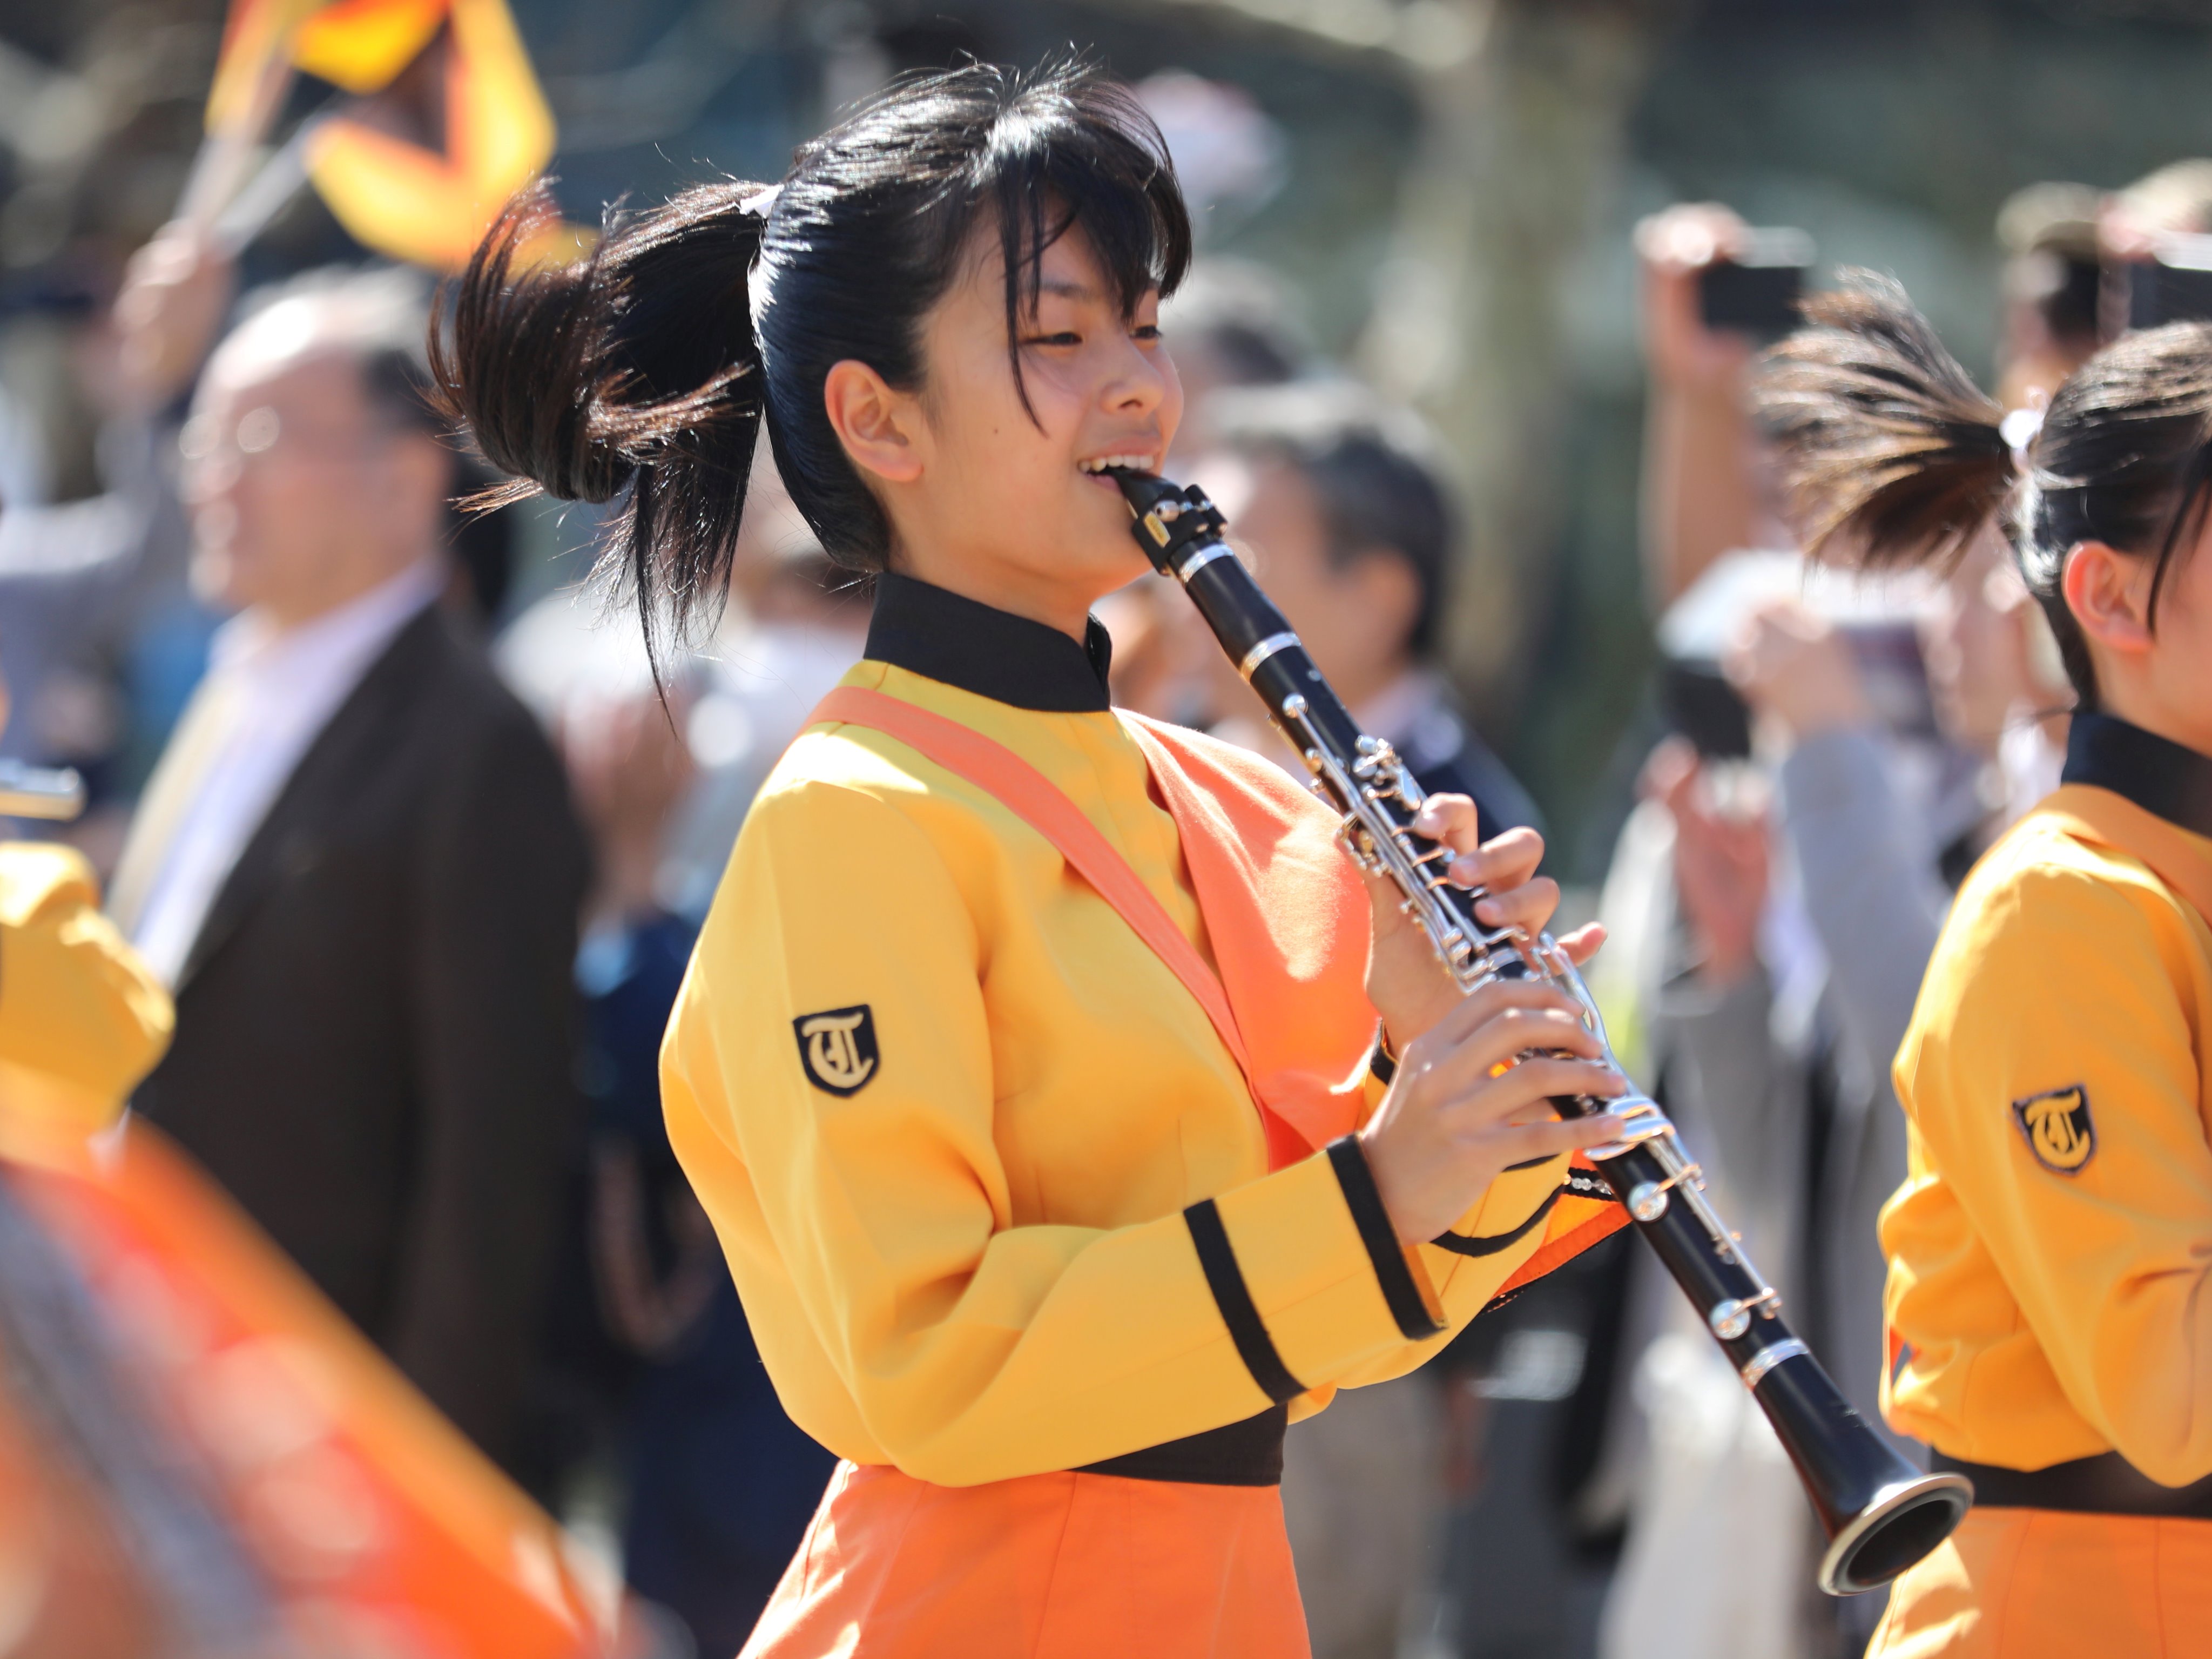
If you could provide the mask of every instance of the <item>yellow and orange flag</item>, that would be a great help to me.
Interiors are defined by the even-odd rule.
[[[358,241],[391,257],[443,270],[459,270],[505,202],[543,169],[555,149],[555,121],[505,0],[234,0],[206,113],[210,144],[258,141],[290,69],[313,75],[354,95],[352,105],[318,119],[305,140],[307,175],[340,222]]]

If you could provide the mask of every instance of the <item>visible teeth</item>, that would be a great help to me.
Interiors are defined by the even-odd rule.
[[[1148,454],[1112,455],[1085,460],[1079,464],[1083,471],[1094,473],[1114,468],[1146,472],[1149,472],[1154,465],[1153,457]]]

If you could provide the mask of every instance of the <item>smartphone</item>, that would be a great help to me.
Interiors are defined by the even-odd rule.
[[[1707,328],[1732,330],[1761,340],[1778,340],[1800,326],[1803,319],[1798,308],[1814,251],[1811,237],[1802,231],[1782,227],[1749,230],[1744,246],[1733,257],[1705,266],[1699,277],[1699,314]]]
[[[2212,320],[2212,235],[2176,234],[2160,237],[2151,258],[2128,262],[2124,266],[2127,301],[2126,325],[2129,330],[2149,328],[2172,323]]]
[[[1863,689],[1876,720],[1899,736],[1931,739],[1938,735],[1936,709],[1917,627],[1910,621],[1864,623],[1838,623],[1835,631],[1850,649],[1859,672]]]
[[[1878,723],[1899,736],[1932,740],[1938,734],[1936,710],[1917,626],[1909,621],[1836,623],[1836,633],[1851,653],[1869,704]],[[1688,738],[1705,759],[1743,759],[1752,755],[1752,711],[1715,661],[1699,658],[1668,658],[1662,662],[1658,689],[1662,716],[1669,729]]]
[[[83,809],[85,796],[82,777],[74,769],[34,767],[16,760],[0,758],[0,817],[64,821],[76,817]]]
[[[1689,739],[1703,759],[1745,759],[1752,753],[1751,714],[1747,705],[1726,678],[1717,662],[1706,659],[1666,659],[1662,662],[1658,691],[1662,717],[1670,730]]]

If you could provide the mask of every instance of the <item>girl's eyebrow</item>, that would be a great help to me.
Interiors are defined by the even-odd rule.
[[[1039,292],[1081,302],[1094,301],[1099,297],[1097,290],[1087,284],[1079,282],[1057,279],[1045,279],[1039,283]]]

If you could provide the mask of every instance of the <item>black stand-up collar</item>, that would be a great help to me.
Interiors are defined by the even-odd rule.
[[[2098,786],[2118,794],[2147,811],[2197,835],[2212,838],[2212,758],[2107,714],[2081,712],[2072,717],[2062,782]]]
[[[876,579],[876,596],[864,656],[1026,710],[1060,713],[1102,712],[1109,708],[1110,636],[1096,618],[1090,618],[1082,646],[1053,627],[989,606],[913,578],[883,572]]]

